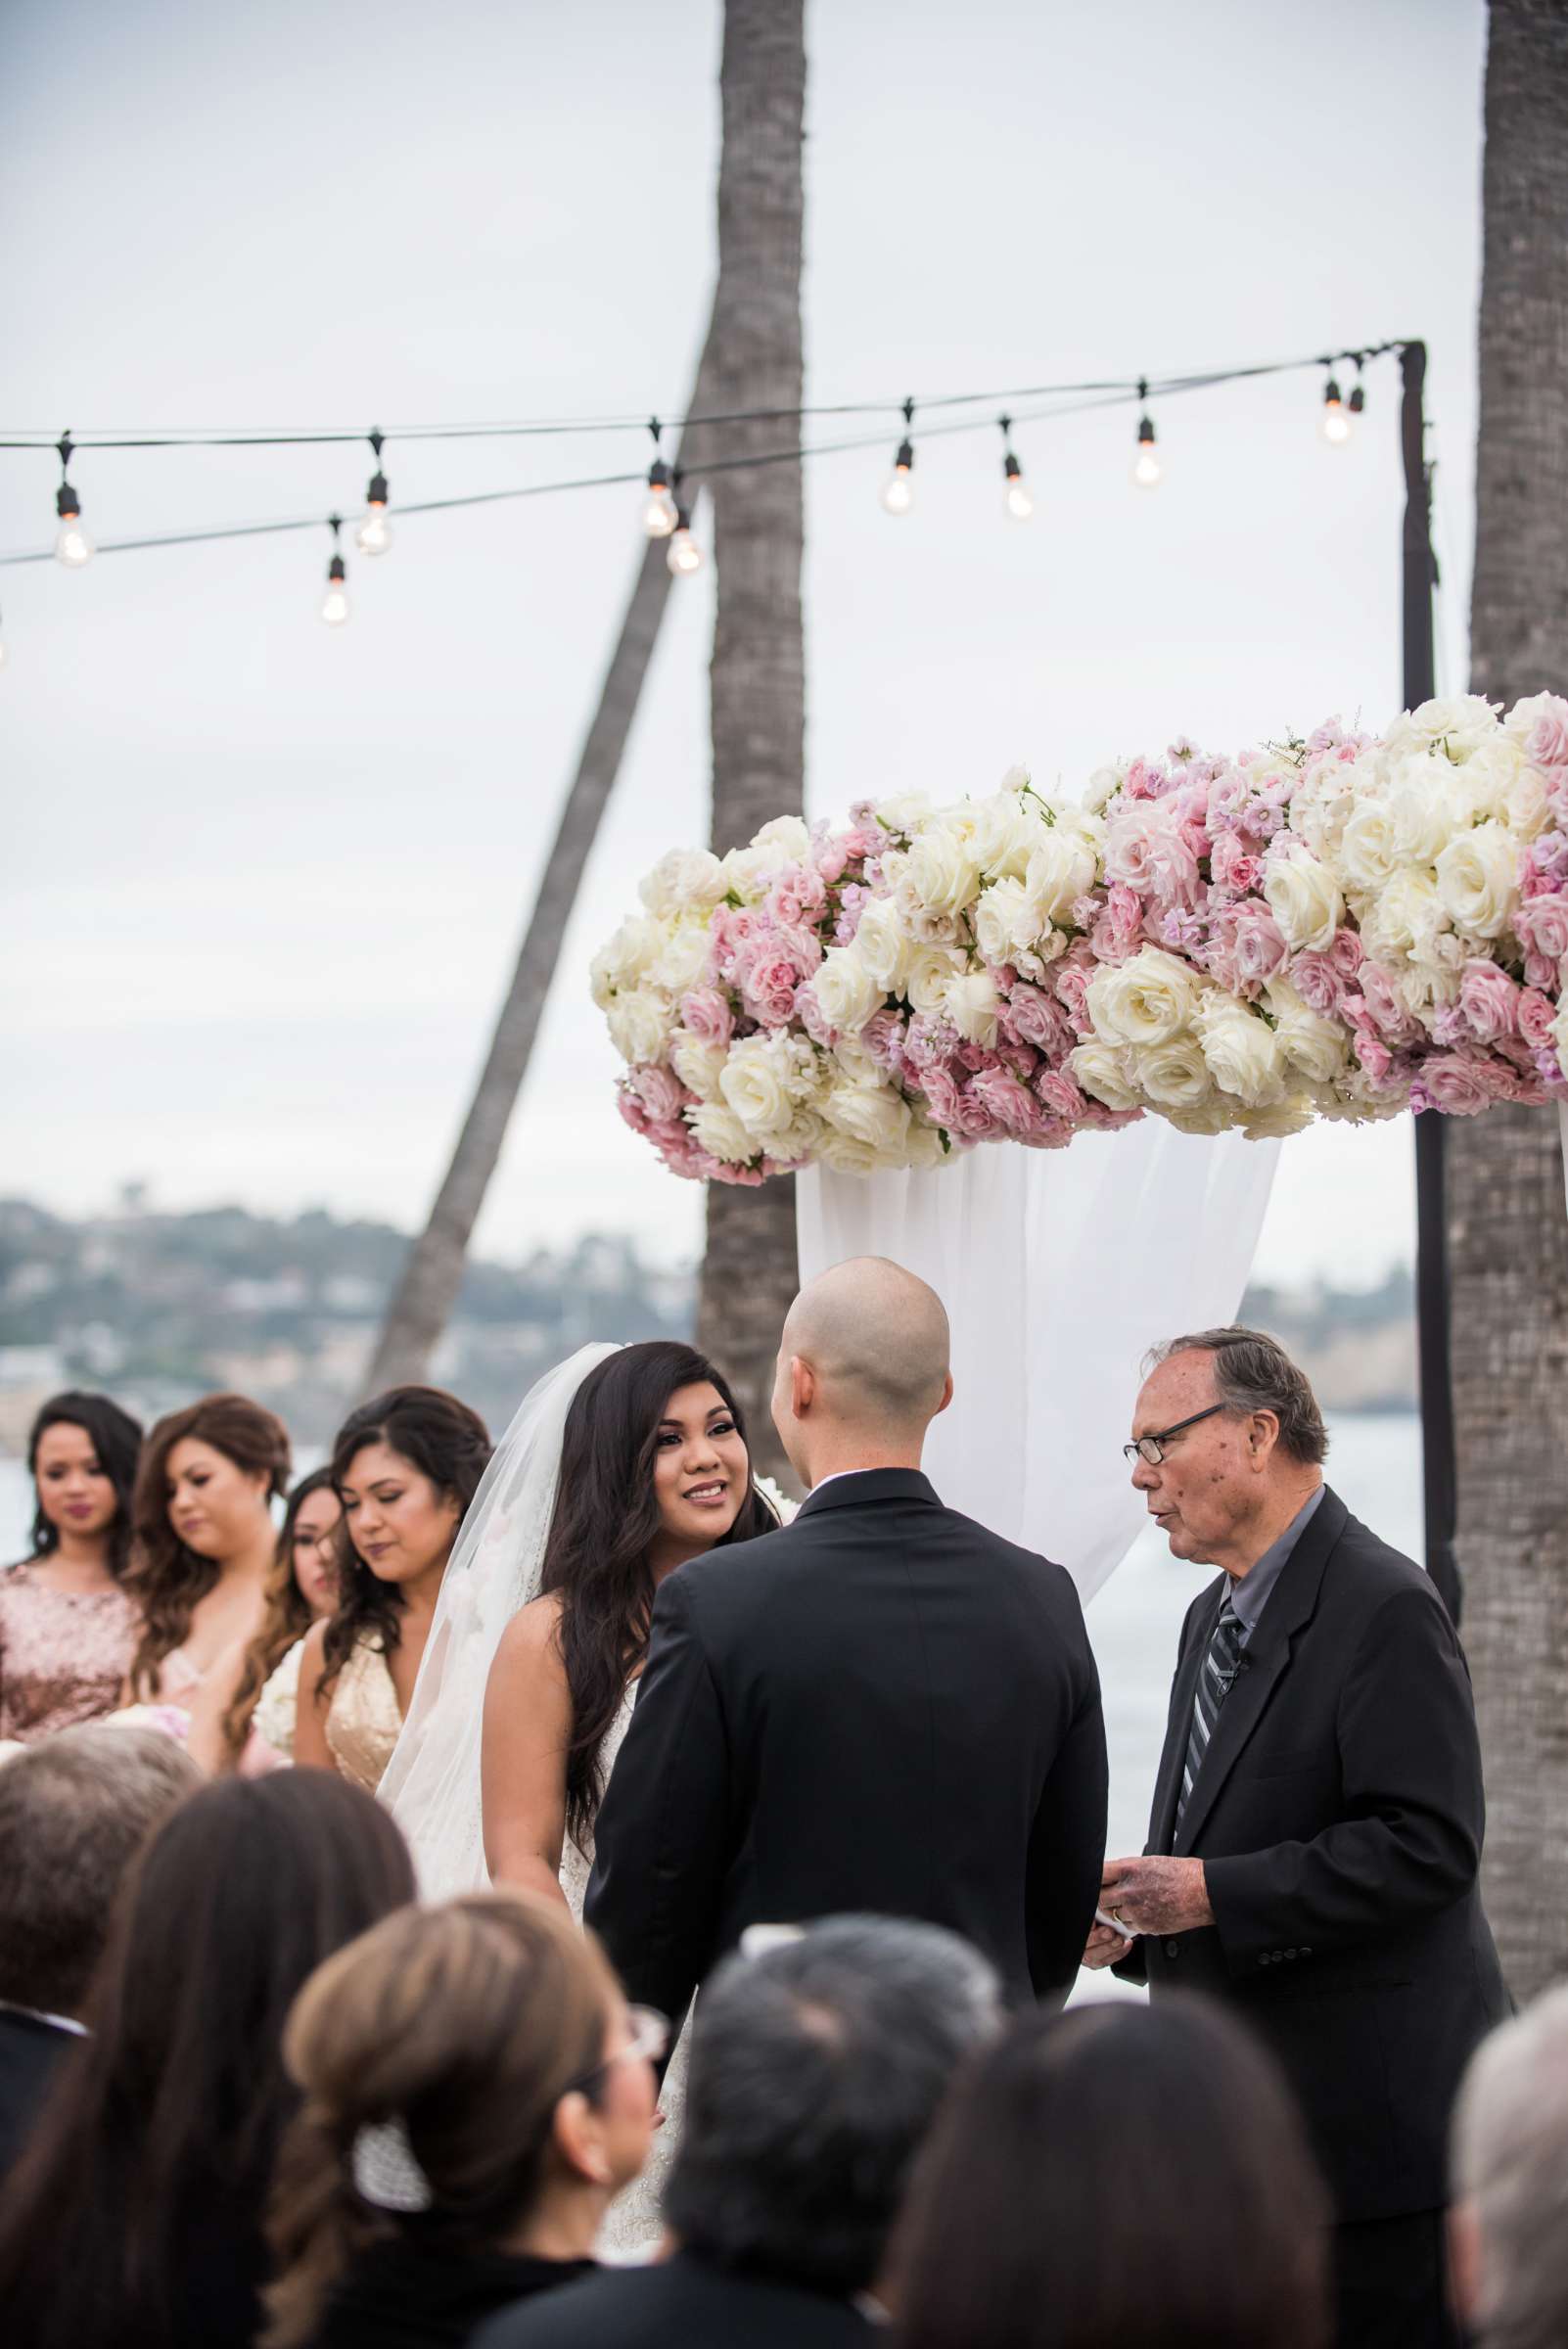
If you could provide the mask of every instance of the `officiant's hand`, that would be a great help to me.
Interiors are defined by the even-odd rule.
[[[1214,1924],[1214,1914],[1208,1898],[1202,1859],[1152,1856],[1109,1861],[1104,1865],[1099,1906],[1104,1912],[1123,1920],[1133,1933],[1179,1934]]]
[[[1092,1970],[1098,1970],[1118,1963],[1129,1955],[1132,1946],[1131,1939],[1117,1934],[1112,1928],[1097,1923],[1092,1927],[1082,1960],[1084,1967]]]

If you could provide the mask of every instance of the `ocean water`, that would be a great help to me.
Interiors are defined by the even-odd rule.
[[[1212,1576],[1212,1570],[1176,1562],[1153,1527],[1140,1536],[1122,1566],[1090,1603],[1086,1619],[1102,1681],[1111,1772],[1108,1847],[1111,1856],[1138,1853],[1144,1841],[1151,1791],[1164,1734],[1170,1683],[1181,1620],[1193,1595]],[[1421,1555],[1421,1468],[1419,1421],[1412,1413],[1331,1418],[1330,1479],[1351,1509],[1396,1547],[1418,1559]],[[22,1461],[0,1458],[0,1559],[24,1555],[31,1515],[31,1490]],[[1084,1976],[1080,1991],[1093,1996],[1120,1989],[1106,1977]]]

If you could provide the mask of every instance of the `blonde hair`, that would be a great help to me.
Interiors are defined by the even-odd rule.
[[[391,1915],[323,1963],[300,1992],[284,2034],[284,2058],[303,2099],[280,2149],[268,2230],[276,2265],[261,2349],[298,2349],[315,2336],[329,2293],[353,2260],[372,2243],[399,2232],[398,2212],[368,2202],[355,2181],[355,2142],[361,2131],[392,2122],[430,2190],[417,2224],[422,2244],[458,2254],[493,2247],[514,2232],[539,2194],[547,2173],[556,2107],[572,2087],[587,2088],[601,2064],[619,1984],[597,1942],[553,1905],[522,1893],[492,1892]]]

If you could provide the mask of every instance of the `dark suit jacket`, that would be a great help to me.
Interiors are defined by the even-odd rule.
[[[1328,1490],[1270,1592],[1222,1709],[1177,1833],[1174,1824],[1197,1677],[1225,1587],[1223,1577],[1195,1599],[1184,1623],[1147,1850],[1203,1858],[1214,1928],[1141,1941],[1120,1972],[1147,1980],[1152,1994],[1194,1988],[1222,1996],[1269,2044],[1294,2083],[1345,2222],[1435,2209],[1446,2199],[1446,2137],[1453,2096],[1470,2051],[1509,2004],[1476,1883],[1485,1822],[1481,1764],[1467,1667],[1447,1611],[1426,1575],[1374,1535]]]
[[[75,2044],[76,2035],[35,2014],[12,2007],[0,2009],[0,2177],[15,2164],[32,2131],[60,2063]]]
[[[723,2271],[684,2252],[669,2262],[651,2267],[607,2269],[591,2279],[543,2295],[490,2321],[474,2336],[473,2349],[870,2349],[874,2326],[849,2303],[762,2278]]]
[[[695,1986],[753,1921],[796,1922],[851,1910],[935,1921],[967,1937],[994,1962],[1012,1998],[1062,2001],[1074,1980],[1096,1896],[1105,1831],[1106,1759],[1098,1681],[1077,1593],[1067,1573],[944,1507],[923,1474],[882,1468],[835,1479],[810,1497],[790,1528],[688,1563],[660,1587],[638,1702],[599,1815],[587,1911],[633,1996],[679,2017]]]

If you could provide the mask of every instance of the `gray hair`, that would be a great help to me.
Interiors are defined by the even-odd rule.
[[[1480,2328],[1482,2339],[1499,2349],[1558,2349],[1568,2334],[1568,1983],[1549,1990],[1486,2040],[1469,2064],[1458,2101],[1452,2135],[1455,2193],[1473,2205],[1481,2240]]]
[[[67,1730],[25,1750],[0,1770],[0,2001],[67,2016],[78,2013],[104,1947],[119,1883],[146,1840],[179,1802],[202,1785],[202,1774],[178,1742],[154,1727],[88,1726]]]
[[[909,2168],[952,2076],[971,2050],[1000,2029],[1001,2005],[996,1972],[966,1941],[937,1926],[868,1915],[825,1919],[794,1941],[727,1960],[703,1990],[696,2005],[683,2129],[665,2197],[665,2217],[682,2242],[706,2257],[841,2297],[868,2288],[878,2272]]]
[[[1244,1414],[1267,1410],[1277,1417],[1279,1449],[1288,1456],[1305,1464],[1321,1464],[1328,1451],[1328,1434],[1309,1379],[1278,1341],[1265,1332],[1232,1325],[1184,1334],[1156,1344],[1145,1359],[1145,1373],[1183,1352],[1206,1352],[1214,1358],[1216,1396],[1226,1408]]]

